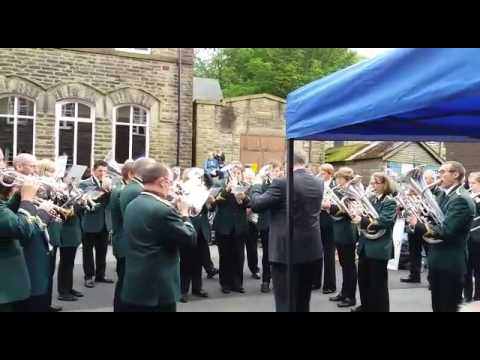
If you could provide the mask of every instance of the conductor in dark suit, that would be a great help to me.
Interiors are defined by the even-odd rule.
[[[308,312],[315,269],[322,263],[323,254],[320,227],[320,214],[323,195],[323,182],[311,174],[306,169],[306,157],[302,154],[295,151],[294,158],[294,230],[293,279],[295,298],[295,312]],[[251,193],[250,204],[253,211],[258,212],[269,210],[271,215],[269,237],[269,258],[271,265],[273,287],[277,312],[283,312],[288,310],[287,303],[288,296],[287,287],[287,222],[286,205],[287,183],[285,178],[275,178],[268,189],[262,194],[261,184],[254,185]]]

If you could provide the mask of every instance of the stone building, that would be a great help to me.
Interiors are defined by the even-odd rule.
[[[95,159],[102,159],[111,151],[118,162],[147,155],[168,163],[179,163],[183,166],[190,166],[192,157],[192,108],[193,48],[0,48],[0,144],[9,162],[17,154],[23,152],[33,153],[39,158],[53,158],[59,155],[68,155],[70,164],[91,165]]]
[[[256,163],[261,167],[266,161],[275,159],[283,161],[285,157],[285,123],[284,116],[286,101],[281,98],[267,94],[261,94],[223,99],[222,95],[216,98],[209,93],[195,93],[194,98],[193,124],[194,130],[194,161],[197,166],[201,166],[209,153],[219,149],[225,152],[227,162],[237,160],[247,164]],[[317,163],[322,162],[323,150],[323,142],[297,141],[296,147],[301,148],[307,153],[310,160]]]
[[[337,168],[343,166],[349,166],[367,182],[373,172],[382,172],[386,171],[399,176],[416,166],[423,165],[432,170],[437,170],[445,160],[429,145],[425,143],[405,142],[396,142],[376,141],[378,142],[352,144],[341,146],[332,147],[326,150],[325,161],[332,164]]]

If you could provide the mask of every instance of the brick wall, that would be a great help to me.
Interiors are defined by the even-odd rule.
[[[112,49],[20,48],[0,48],[0,96],[17,95],[28,97],[36,102],[37,117],[36,124],[36,156],[53,158],[55,151],[54,147],[55,103],[61,100],[80,100],[92,105],[95,110],[95,159],[103,158],[111,148],[113,110],[115,106],[128,104],[145,106],[150,112],[150,156],[168,163],[176,163],[176,127],[178,112],[177,100],[178,88],[177,49],[171,48],[166,49],[154,48],[151,55],[119,53]],[[183,167],[191,165],[192,120],[193,49],[182,49],[181,118],[180,160]]]

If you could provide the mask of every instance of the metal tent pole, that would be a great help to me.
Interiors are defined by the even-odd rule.
[[[293,250],[294,228],[293,214],[294,188],[293,163],[294,145],[294,140],[289,139],[287,142],[287,220],[286,218],[288,231],[287,236],[287,272],[288,312],[295,312],[296,308],[294,292],[295,285],[294,283],[293,270],[294,248]]]

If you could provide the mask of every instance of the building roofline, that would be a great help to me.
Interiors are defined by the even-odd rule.
[[[242,96],[237,97],[227,98],[224,99],[224,103],[228,103],[241,101],[248,100],[264,98],[268,98],[268,99],[283,103],[285,104],[286,100],[282,98],[272,95],[265,93],[261,93],[263,94],[258,94]]]

